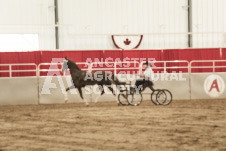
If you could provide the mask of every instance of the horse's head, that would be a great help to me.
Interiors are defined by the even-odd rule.
[[[66,56],[63,62],[62,69],[63,74],[69,67],[68,66],[68,60]]]
[[[63,62],[62,69],[63,74],[69,67],[70,70],[74,70],[75,69],[80,70],[78,66],[71,60],[66,57],[65,58]]]

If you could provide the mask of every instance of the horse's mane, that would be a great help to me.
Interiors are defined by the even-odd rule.
[[[68,63],[70,63],[72,69],[82,70],[78,67],[78,65],[73,61],[68,59]]]

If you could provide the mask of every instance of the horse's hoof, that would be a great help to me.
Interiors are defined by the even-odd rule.
[[[68,100],[65,100],[65,104],[68,103]]]
[[[87,102],[86,104],[87,108],[89,105]]]

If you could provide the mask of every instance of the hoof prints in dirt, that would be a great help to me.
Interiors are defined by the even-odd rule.
[[[40,105],[12,106],[0,106],[0,151],[11,150],[59,150],[63,151],[70,150],[116,150],[120,149],[125,150],[200,150],[226,150],[225,142],[226,136],[225,130],[226,128],[226,122],[225,118],[226,114],[226,101],[222,100],[193,100],[189,101],[179,100],[168,106],[158,107],[145,100],[139,107],[129,106],[126,107],[122,106],[118,107],[114,102],[98,102],[95,106],[91,103],[89,108],[85,107],[83,103]]]

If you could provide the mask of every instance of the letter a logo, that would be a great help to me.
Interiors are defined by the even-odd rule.
[[[211,87],[210,88],[209,92],[211,92],[214,87],[217,91],[218,92],[220,92],[218,85],[217,79],[215,79],[212,83]]]
[[[208,76],[205,80],[204,85],[204,89],[206,93],[207,94],[211,97],[215,98],[220,96],[223,92],[225,87],[224,80],[218,75],[212,75]]]

